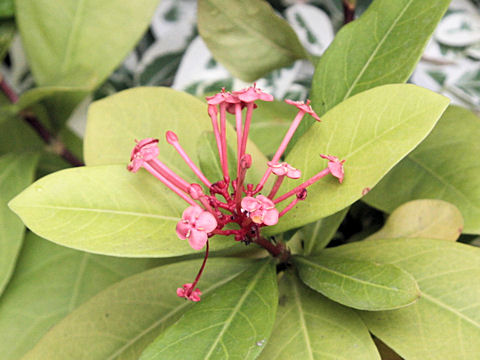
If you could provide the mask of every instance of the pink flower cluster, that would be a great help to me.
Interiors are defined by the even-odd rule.
[[[305,114],[309,114],[318,121],[320,120],[307,101],[306,103],[286,100],[287,103],[297,107],[298,112],[272,159],[268,162],[266,171],[258,184],[245,184],[245,176],[252,163],[252,158],[246,151],[247,142],[253,111],[257,106],[256,101],[272,101],[274,97],[265,93],[254,85],[241,91],[227,92],[225,90],[211,97],[207,97],[208,107],[216,142],[223,178],[212,183],[195,164],[181,146],[177,135],[169,130],[166,134],[166,140],[171,145],[199,179],[199,184],[187,182],[158,159],[159,152],[157,139],[148,138],[138,141],[132,152],[128,170],[135,173],[142,167],[152,174],[187,203],[189,203],[176,227],[176,233],[180,239],[187,240],[193,249],[200,250],[206,245],[206,255],[202,266],[194,282],[184,285],[176,291],[179,296],[195,301],[200,301],[201,290],[194,289],[203,271],[208,254],[208,239],[214,235],[233,235],[236,241],[247,243],[254,242],[276,255],[272,244],[261,236],[261,227],[276,225],[280,218],[308,196],[306,188],[328,174],[335,176],[342,183],[344,176],[343,161],[332,155],[319,155],[328,160],[327,167],[314,176],[282,195],[276,196],[285,177],[296,179],[301,178],[301,172],[289,164],[280,160]],[[227,121],[226,116],[227,112],[235,115],[235,120],[237,139],[236,146],[237,152],[236,169],[229,169],[226,136]],[[260,194],[272,173],[276,176],[276,180],[267,195]],[[294,198],[279,212],[276,205],[290,198]],[[236,174],[232,179],[231,174]]]

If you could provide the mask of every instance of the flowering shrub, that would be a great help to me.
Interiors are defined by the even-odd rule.
[[[478,155],[479,121],[473,112],[450,104],[443,95],[406,83],[430,37],[448,7],[449,0],[375,0],[358,19],[355,1],[343,0],[345,23],[325,53],[308,53],[309,31],[298,34],[266,1],[198,0],[196,13],[198,32],[216,62],[206,64],[214,70],[220,67],[237,79],[230,84],[216,84],[217,95],[203,94],[202,99],[169,87],[134,87],[117,92],[109,86],[136,57],[134,51],[122,67],[112,72],[136,43],[138,53],[155,28],[139,43],[157,4],[157,0],[87,2],[83,1],[19,0],[2,17],[15,17],[34,83],[29,90],[16,86],[13,67],[0,81],[4,100],[0,117],[0,347],[2,359],[322,359],[327,358],[378,359],[392,353],[406,359],[476,359],[480,351],[479,285],[480,255],[476,237],[480,232],[480,164]],[[274,87],[276,75],[307,68],[316,72],[302,83],[312,101],[301,98],[292,80],[293,100],[279,101],[291,88]],[[80,140],[66,123],[73,110],[88,94],[96,98],[88,106],[86,130]],[[5,67],[18,56],[16,43],[8,50],[8,35],[3,50],[10,52]],[[162,9],[166,24],[179,14]],[[188,5],[163,0],[177,10]],[[10,20],[3,29],[13,36],[14,28]]]

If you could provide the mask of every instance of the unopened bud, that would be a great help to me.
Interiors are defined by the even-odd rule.
[[[195,183],[194,183],[192,184],[191,184],[188,190],[189,194],[194,200],[198,200],[202,195],[204,195],[203,191],[200,185]]]
[[[252,159],[250,154],[244,154],[241,159],[240,164],[241,168],[245,169],[249,169],[250,168],[252,163]]]
[[[296,195],[299,200],[305,200],[307,196],[307,189],[304,188],[300,190]]]
[[[173,144],[177,142],[178,142],[178,138],[176,134],[175,133],[171,131],[167,131],[166,134],[166,139],[169,144]]]

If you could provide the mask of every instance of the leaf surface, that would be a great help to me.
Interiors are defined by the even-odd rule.
[[[286,161],[302,171],[302,178],[295,181],[286,181],[278,193],[280,195],[308,179],[327,167],[327,161],[321,158],[320,154],[333,155],[345,160],[345,178],[341,185],[334,176],[328,175],[308,188],[307,200],[301,202],[291,211],[284,216],[277,226],[267,230],[268,234],[277,233],[309,223],[339,211],[365,195],[387,172],[427,136],[447,106],[449,100],[437,94],[413,85],[398,84],[379,87],[364,92],[348,99],[331,110],[300,139],[287,157]]]
[[[184,314],[182,318],[168,329],[143,352],[140,360],[167,359],[181,358],[187,354],[191,360],[223,359],[227,358],[250,359],[255,359],[262,350],[269,337],[273,327],[278,299],[278,294],[275,265],[271,259],[258,263],[218,289]]]
[[[307,57],[307,53],[299,41],[294,31],[285,20],[275,14],[272,8],[266,1],[248,0],[240,2],[233,0],[200,0],[198,4],[198,24],[199,32],[215,59],[228,69],[234,76],[248,82],[254,81],[272,70],[289,65],[295,60]]]
[[[330,46],[321,58],[314,75],[312,90],[312,101],[315,109],[319,114],[323,114],[349,97],[366,90],[385,84],[405,82],[412,73],[432,33],[448,7],[450,0],[440,0],[433,2],[422,0],[376,0],[371,4],[366,12],[358,19],[341,29]]]
[[[480,234],[480,159],[480,145],[478,141],[480,137],[480,119],[470,111],[457,106],[450,106],[444,114],[432,132],[409,156],[404,159],[365,197],[365,201],[371,205],[387,212],[391,212],[405,202],[416,199],[440,199],[451,203],[457,207],[461,212],[465,222],[463,231],[467,233]],[[397,179],[401,179],[401,185]]]
[[[398,208],[390,215],[382,229],[368,237],[369,240],[374,239],[403,238],[416,238],[420,237],[424,238],[449,240],[456,241],[462,232],[463,226],[463,219],[461,214],[455,206],[447,202],[440,200],[434,200],[422,199],[408,202]]]
[[[414,276],[420,288],[421,296],[416,303],[408,307],[392,311],[372,312],[359,312],[371,332],[405,359],[475,359],[480,352],[480,288],[478,281],[480,274],[480,248],[444,240],[422,239],[390,239],[363,241],[325,250],[325,256],[346,256],[362,261],[373,261],[385,264],[395,264]]]
[[[27,227],[39,235],[62,245],[94,253],[134,257],[165,257],[196,252],[185,241],[180,240],[175,232],[176,225],[188,204],[170,191],[152,175],[143,170],[133,174],[128,172],[124,166],[112,165],[110,166],[84,167],[68,169],[47,176],[37,181],[10,202],[9,207],[20,216]],[[212,239],[212,250],[233,246],[235,243]]]
[[[74,360],[84,358],[91,360],[137,360],[143,350],[166,328],[175,322],[187,309],[197,305],[176,296],[176,289],[194,278],[201,264],[201,260],[194,260],[159,267],[124,279],[101,292],[79,307],[50,330],[32,350],[23,359]],[[205,297],[249,266],[252,262],[238,259],[210,259],[199,285]]]
[[[158,261],[139,259],[125,259],[87,254],[55,245],[31,233],[28,233],[13,277],[4,295],[0,300],[0,349],[3,360],[16,360],[32,348],[51,327],[81,304],[100,291],[123,278],[152,267]]]
[[[11,153],[0,157],[0,294],[2,293],[9,280],[14,269],[18,253],[22,245],[25,229],[24,225],[13,212],[9,209],[7,205],[9,201],[31,183],[33,179],[36,165],[38,161],[38,156],[34,154],[19,154]]]
[[[279,282],[279,301],[274,329],[266,347],[259,357],[260,360],[276,359],[281,360],[294,359],[317,360],[328,358],[338,358],[356,360],[380,359],[374,344],[366,327],[354,311],[333,302],[305,286],[297,277],[287,272]]]
[[[295,262],[298,268],[300,277],[307,285],[334,301],[353,308],[373,311],[394,309],[406,306],[415,302],[419,296],[419,291],[416,283],[412,276],[395,265],[381,265],[371,261],[363,261],[353,260],[347,257],[330,257],[319,255],[312,258],[296,257]]]

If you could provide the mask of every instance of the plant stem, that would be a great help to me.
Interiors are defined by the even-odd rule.
[[[357,0],[343,0],[344,18],[344,25],[345,25],[354,20],[355,15],[356,1]]]
[[[63,142],[52,134],[38,119],[35,114],[27,111],[20,111],[19,115],[39,136],[50,148],[54,153],[61,157],[70,164],[75,167],[84,166],[84,163],[71,152],[67,148]],[[12,104],[14,104],[18,101],[19,97],[1,75],[0,78],[0,89]]]
[[[289,259],[290,255],[290,252],[286,246],[281,242],[274,244],[263,237],[262,236],[258,236],[253,242],[257,244],[265,249],[274,257],[278,258],[281,262],[285,262]]]

